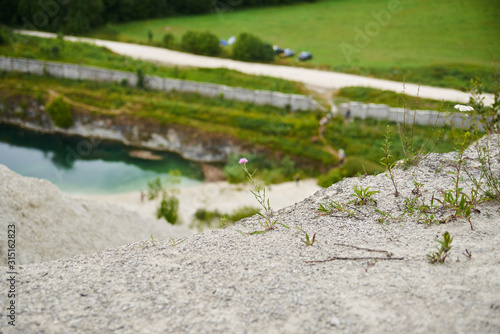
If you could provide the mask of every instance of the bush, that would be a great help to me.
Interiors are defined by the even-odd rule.
[[[157,209],[157,218],[159,219],[163,217],[168,222],[172,225],[176,223],[178,219],[178,215],[179,201],[175,196],[172,196],[168,197],[162,198],[160,205]]]
[[[181,49],[184,51],[197,54],[211,56],[217,56],[220,52],[219,42],[219,38],[213,34],[207,31],[203,32],[187,31],[182,38],[181,45]]]
[[[163,47],[169,49],[175,49],[176,45],[175,44],[175,38],[173,34],[172,33],[168,33],[164,35],[163,40]]]
[[[262,42],[259,38],[253,35],[246,33],[241,33],[234,44],[233,51],[233,58],[238,60],[247,61],[255,61],[268,62],[273,61],[274,57],[274,52],[271,45],[267,43]]]
[[[147,196],[148,200],[153,200],[157,198],[161,198],[160,204],[157,209],[156,214],[158,219],[163,218],[171,224],[175,224],[178,220],[179,199],[176,196],[179,191],[177,187],[181,181],[181,173],[177,170],[169,171],[169,178],[163,183],[159,177],[158,177],[152,181],[148,182],[148,187]]]
[[[59,97],[49,103],[46,107],[46,111],[49,115],[56,126],[66,128],[71,127],[74,123],[74,119],[72,114],[71,105],[64,101],[63,97]]]

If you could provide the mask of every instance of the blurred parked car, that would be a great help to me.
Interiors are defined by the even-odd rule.
[[[286,48],[285,50],[284,48],[283,57],[290,57],[294,55],[295,55],[295,51],[294,51],[290,49]]]
[[[276,55],[281,55],[284,51],[285,50],[281,48],[276,45],[275,46],[274,44],[273,49]]]
[[[292,50],[288,48],[283,49],[279,47],[276,44],[275,46],[274,44],[273,49],[276,55],[278,55],[281,57],[290,57],[294,55],[295,55],[295,51]]]
[[[298,55],[298,59],[301,61],[306,61],[312,59],[312,54],[308,52],[303,51]]]

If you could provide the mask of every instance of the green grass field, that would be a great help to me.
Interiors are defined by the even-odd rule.
[[[471,76],[480,75],[486,83],[492,72],[492,60],[498,65],[500,58],[500,44],[498,40],[500,33],[500,6],[497,0],[421,0],[417,1],[400,0],[400,13],[391,14],[387,25],[374,32],[364,47],[346,57],[340,46],[349,44],[355,46],[356,28],[364,32],[367,24],[376,22],[372,12],[388,11],[388,0],[324,0],[315,3],[232,11],[216,14],[151,20],[104,27],[92,33],[94,37],[109,38],[128,41],[148,42],[148,31],[153,31],[153,41],[159,43],[166,32],[170,32],[180,41],[182,34],[189,30],[208,30],[225,39],[243,32],[250,32],[270,43],[300,51],[305,50],[314,54],[311,65],[327,65],[330,69],[392,79],[401,81],[406,73],[406,81],[465,89]]]

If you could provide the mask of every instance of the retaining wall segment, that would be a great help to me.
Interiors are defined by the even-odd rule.
[[[163,91],[170,91],[174,90],[179,92],[196,93],[204,96],[213,97],[222,97],[225,99],[234,100],[261,105],[269,105],[280,108],[288,108],[292,111],[301,110],[317,110],[320,106],[311,97],[302,95],[290,94],[261,90],[254,90],[237,87],[230,87],[223,85],[157,77],[158,76],[145,76],[145,85],[151,89]],[[42,75],[47,74],[59,78],[63,78],[83,80],[103,81],[125,83],[130,86],[136,86],[137,82],[137,77],[136,73],[98,68],[96,67],[27,59],[19,58],[0,57],[0,70],[7,71],[12,71]]]

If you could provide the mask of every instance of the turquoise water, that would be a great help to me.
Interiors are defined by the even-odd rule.
[[[143,190],[147,188],[147,182],[161,176],[163,180],[169,177],[169,171],[179,170],[182,175],[181,187],[194,185],[202,183],[202,172],[198,165],[184,159],[175,153],[156,152],[152,153],[162,156],[162,160],[156,161],[146,160],[130,157],[129,152],[136,149],[110,141],[90,140],[85,138],[43,134],[8,125],[0,125],[0,163],[21,175],[45,179],[58,186],[62,191],[79,194],[90,194],[117,193],[131,191]]]

